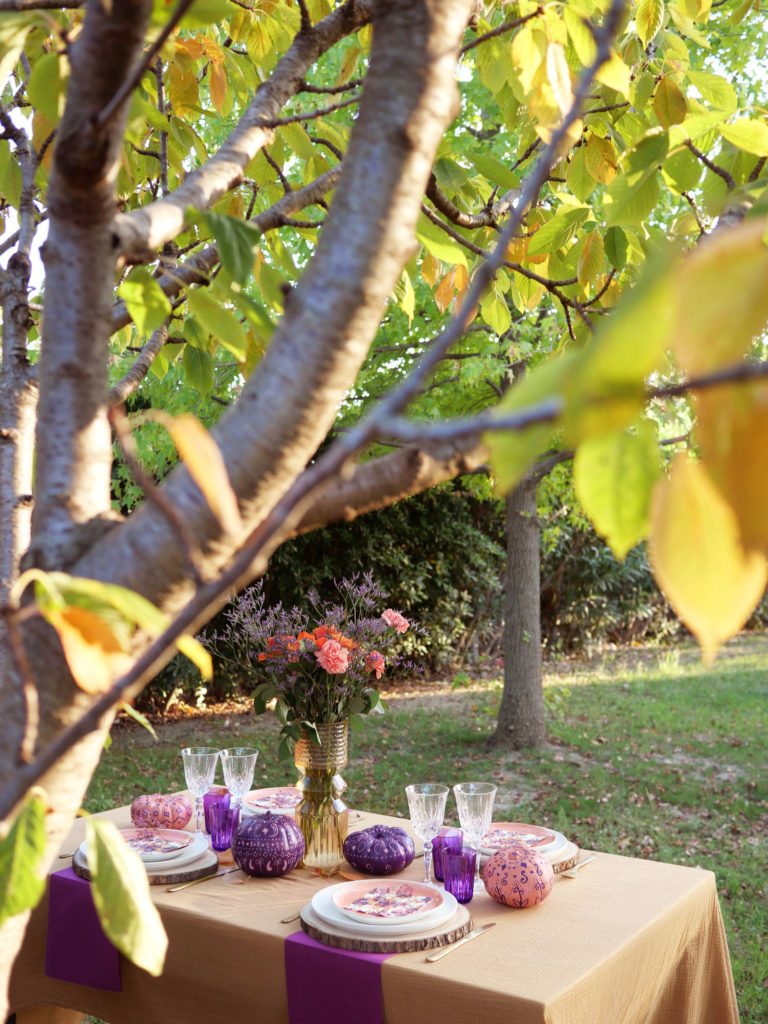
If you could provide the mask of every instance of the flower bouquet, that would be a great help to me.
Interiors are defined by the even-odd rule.
[[[363,715],[384,710],[376,683],[386,670],[406,665],[396,649],[398,638],[412,626],[398,611],[384,607],[386,596],[368,573],[337,582],[338,600],[322,602],[313,590],[307,595],[312,609],[308,616],[296,608],[288,610],[279,605],[266,609],[261,581],[243,591],[226,614],[226,628],[211,638],[217,651],[229,648],[240,662],[249,663],[262,678],[253,695],[255,711],[259,714],[272,707],[282,726],[279,757],[290,757],[295,743],[303,733],[319,743],[317,726],[348,720],[352,729],[361,728]]]

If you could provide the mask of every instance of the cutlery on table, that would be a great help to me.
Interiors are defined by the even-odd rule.
[[[425,962],[434,962],[439,960],[461,946],[482,934],[489,929],[494,926],[496,922],[490,922],[473,930],[467,935],[437,952],[425,958]]]
[[[596,854],[592,854],[567,871],[561,872],[561,877],[575,878],[582,867],[595,860],[597,856]]]
[[[232,872],[240,870],[240,867],[234,866],[202,877],[197,879],[165,888],[167,892],[175,892],[186,888]]]

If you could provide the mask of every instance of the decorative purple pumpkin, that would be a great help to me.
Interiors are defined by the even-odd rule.
[[[182,794],[165,795],[161,794],[141,795],[134,800],[131,806],[130,812],[133,825],[138,828],[160,828],[183,829],[191,819],[193,811],[192,804],[188,798]]]
[[[532,907],[542,902],[551,892],[554,881],[554,873],[551,863],[541,854],[524,843],[520,842],[496,851],[488,860],[483,870],[483,879],[487,892],[496,902],[520,909]]]
[[[294,869],[303,859],[305,848],[305,841],[301,830],[294,820],[283,814],[274,815],[268,810],[264,815],[245,818],[239,824],[232,838],[231,851],[236,864],[250,876],[269,877],[283,875]]]
[[[343,845],[343,853],[350,865],[360,871],[377,876],[400,872],[415,859],[415,847],[411,837],[403,828],[381,825],[374,825],[347,836]]]

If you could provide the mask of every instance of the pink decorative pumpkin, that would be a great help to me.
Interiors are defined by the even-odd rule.
[[[183,794],[170,795],[153,794],[136,797],[131,806],[131,821],[136,828],[160,828],[183,829],[192,817],[192,805],[189,799]]]
[[[542,902],[551,892],[554,881],[554,872],[551,864],[545,857],[524,843],[516,843],[492,853],[483,870],[483,879],[487,892],[496,902],[520,909],[532,907]]]

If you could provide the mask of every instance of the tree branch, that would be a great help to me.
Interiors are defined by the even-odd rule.
[[[307,71],[325,51],[346,35],[360,28],[369,21],[374,4],[373,0],[357,0],[343,4],[308,31],[299,33],[287,52],[278,63],[269,80],[261,85],[255,97],[226,141],[211,159],[188,175],[181,185],[167,196],[131,213],[118,215],[114,223],[114,248],[129,262],[142,262],[158,248],[178,235],[185,227],[188,207],[204,210],[240,182],[245,168],[259,151],[272,140],[273,129],[264,126],[276,118],[280,109],[298,90]]]
[[[315,203],[336,186],[341,174],[341,166],[331,169],[303,188],[290,191],[271,207],[254,217],[250,223],[263,233],[281,227],[288,215]],[[167,297],[173,299],[187,286],[207,284],[214,269],[220,260],[217,245],[211,245],[155,280]],[[113,308],[109,333],[117,331],[132,321],[124,302],[118,301]]]
[[[709,169],[720,177],[726,184],[729,191],[735,189],[735,181],[730,173],[710,160],[704,153],[695,146],[691,140],[686,139],[685,144],[690,151]]]

